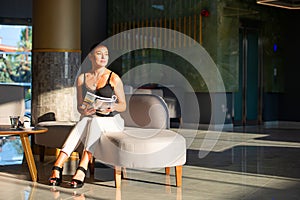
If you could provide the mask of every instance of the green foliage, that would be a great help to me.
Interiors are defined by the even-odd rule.
[[[32,38],[32,28],[30,27],[26,27],[20,31],[20,39],[17,43],[18,47],[17,52],[11,54],[3,53],[3,57],[0,61],[0,82],[11,83],[11,82],[15,82],[30,83],[31,81],[31,60]]]

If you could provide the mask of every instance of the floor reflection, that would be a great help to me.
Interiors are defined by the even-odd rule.
[[[172,194],[172,190],[171,189],[175,187],[171,185],[171,179],[170,175],[166,175],[165,177],[165,181],[166,187],[165,185],[165,190],[167,194]],[[176,187],[176,200],[182,200],[182,188],[180,187]]]
[[[115,199],[117,200],[121,200],[122,199],[121,194],[121,189],[119,188],[116,189]]]
[[[55,187],[51,187],[50,191],[51,191],[53,198],[54,199],[59,199],[60,197],[60,191],[54,186]]]
[[[29,186],[29,185],[25,188],[23,192],[24,192],[24,200],[32,200],[36,199],[35,196],[37,188],[38,183],[32,183],[32,186]]]
[[[56,156],[49,156],[45,158],[45,162],[36,162],[39,175],[39,183],[31,183],[27,164],[4,166],[0,166],[0,187],[2,191],[0,199],[21,199],[25,200],[50,199],[64,200],[69,199],[89,199],[123,200],[128,199],[132,200],[149,199],[161,200],[204,199],[230,199],[234,200],[243,199],[247,200],[260,199],[299,199],[300,193],[300,161],[299,157],[300,153],[299,130],[284,132],[277,130],[271,133],[265,133],[270,130],[266,130],[260,133],[223,132],[221,136],[213,150],[205,158],[199,159],[199,153],[197,149],[205,137],[205,132],[199,132],[196,139],[187,152],[187,161],[183,173],[183,187],[176,187],[174,170],[170,175],[165,175],[163,169],[151,172],[145,171],[127,170],[127,176],[122,181],[121,189],[115,189],[114,184],[114,176],[113,169],[96,163],[94,179],[88,175],[84,187],[76,190],[67,188],[68,181],[72,178],[76,165],[70,162],[70,167],[66,167],[62,185],[58,187],[48,187],[48,179]],[[286,135],[290,135],[288,139],[284,139]]]
[[[84,193],[80,194],[77,194],[75,191],[72,196],[72,199],[77,200],[83,200],[87,199],[85,198],[85,194]]]
[[[42,184],[37,183],[33,183],[33,184],[26,186],[23,191],[23,195],[25,195],[21,198],[25,200],[30,200],[39,199],[43,197],[46,199],[62,200],[64,199],[85,200],[92,199],[96,196],[95,189],[94,191],[89,189],[86,191],[84,193],[82,189],[75,190],[75,191],[68,188],[64,188],[60,186],[50,186]],[[176,200],[182,200],[182,188],[180,187],[176,187],[175,185],[171,185],[171,178],[174,178],[169,175],[166,175],[165,182],[165,191],[167,195],[167,196],[171,196],[175,197],[176,195]],[[115,200],[122,200],[122,188],[114,188],[113,191],[115,191]],[[127,186],[123,186],[123,191],[126,195],[126,190]],[[47,193],[43,192],[44,191],[50,191]],[[101,186],[99,186],[99,189],[101,189]],[[42,196],[41,195],[42,192]]]

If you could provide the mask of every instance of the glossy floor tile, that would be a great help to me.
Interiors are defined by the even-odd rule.
[[[271,200],[284,199],[300,199],[300,129],[270,129],[254,126],[248,127],[236,127],[219,133],[201,130],[196,131],[186,130],[179,132],[191,141],[187,153],[187,162],[183,169],[183,185],[180,189],[175,186],[174,168],[171,172],[171,176],[166,176],[163,169],[148,171],[127,170],[127,178],[122,181],[122,188],[114,189],[113,170],[109,167],[97,162],[94,177],[87,176],[85,186],[80,189],[67,189],[68,183],[77,165],[77,160],[68,161],[64,168],[63,184],[59,187],[51,187],[46,184],[55,158],[51,156],[47,156],[44,162],[40,164],[36,156],[36,162],[40,180],[36,183],[31,182],[26,163],[20,165],[0,166],[0,188],[1,194],[0,199],[20,199],[24,200],[31,199],[100,199],[129,200],[142,199],[169,200],[196,199],[213,200],[220,199],[224,200],[243,199],[267,199]]]

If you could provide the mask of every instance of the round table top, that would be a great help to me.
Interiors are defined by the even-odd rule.
[[[37,127],[25,128],[21,128],[13,129],[9,126],[11,125],[0,125],[0,135],[12,135],[29,134],[34,134],[43,133],[48,131],[48,129],[44,127]]]

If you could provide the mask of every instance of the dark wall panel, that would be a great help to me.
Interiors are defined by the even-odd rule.
[[[81,41],[82,57],[82,61],[84,60],[89,52],[90,47],[94,44],[100,42],[101,42],[107,38],[107,0],[82,0],[81,3]]]
[[[7,21],[7,18],[8,19],[21,18],[27,18],[31,19],[32,17],[32,0],[8,0],[4,1],[1,1],[0,10],[0,18],[5,19],[6,19],[6,20],[5,22],[14,22],[12,21]]]
[[[287,12],[288,18],[289,20],[286,21],[286,28],[283,30],[285,34],[284,41],[284,45],[282,51],[284,51],[284,70],[285,78],[284,93],[280,96],[279,103],[279,120],[284,121],[300,121],[300,86],[299,82],[300,70],[300,61],[299,56],[300,40],[298,39],[300,34],[300,30],[294,27],[299,23],[300,17],[300,12]]]

